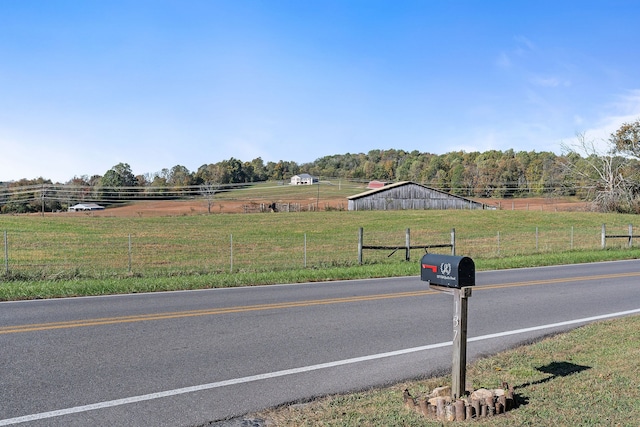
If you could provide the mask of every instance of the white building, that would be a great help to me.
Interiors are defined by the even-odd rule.
[[[295,176],[291,177],[291,181],[290,184],[293,185],[311,185],[315,183],[318,183],[318,178],[317,178],[305,173],[306,174],[294,175]]]
[[[80,203],[69,207],[68,210],[70,212],[89,211],[104,210],[104,207],[94,203]]]

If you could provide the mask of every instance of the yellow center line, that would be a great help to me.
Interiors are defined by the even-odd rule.
[[[640,276],[640,272],[629,272],[627,273],[623,273],[585,276],[564,278],[545,279],[501,284],[490,285],[486,285],[479,287],[474,287],[474,290],[485,290],[518,287],[537,285],[552,284],[585,281],[607,280],[621,278],[635,277]]]
[[[138,322],[204,316],[290,308],[370,301],[389,299],[414,297],[440,293],[433,290],[393,293],[314,300],[310,300],[243,306],[160,313],[89,319],[83,319],[70,321],[17,325],[0,327],[0,335],[6,334],[61,329]],[[584,281],[588,281],[634,277],[640,276],[640,272],[623,273],[563,278],[546,279],[490,285],[486,285],[474,287],[474,291],[492,290],[497,289]]]
[[[433,291],[421,291],[361,296],[316,300],[311,300],[232,307],[198,310],[137,315],[92,319],[83,319],[71,321],[20,325],[0,327],[0,335],[3,334],[36,331],[91,326],[148,321],[213,315],[290,308],[343,303],[369,301],[393,298],[415,297],[435,292]]]

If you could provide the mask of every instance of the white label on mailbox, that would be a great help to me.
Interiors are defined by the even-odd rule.
[[[440,267],[441,275],[437,275],[436,277],[440,279],[449,280],[457,280],[456,277],[451,277],[451,272],[452,268],[451,263],[441,263]]]

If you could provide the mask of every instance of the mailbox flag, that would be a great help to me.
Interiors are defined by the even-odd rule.
[[[437,272],[437,266],[434,265],[422,264],[422,268],[425,269],[430,269],[435,275]]]

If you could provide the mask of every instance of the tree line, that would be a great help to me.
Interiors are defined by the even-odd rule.
[[[292,161],[265,162],[259,157],[250,161],[243,161],[234,158],[200,166],[196,171],[190,171],[184,166],[178,165],[153,173],[135,175],[128,163],[119,163],[101,175],[75,177],[68,182],[55,184],[45,178],[27,179],[0,184],[0,213],[53,211],[63,209],[71,203],[84,200],[118,201],[151,198],[173,198],[189,196],[210,197],[221,188],[267,181],[285,181],[300,173],[307,173],[324,179],[337,178],[362,182],[377,180],[390,182],[412,181],[465,197],[500,198],[538,196],[574,196],[594,201],[596,209],[605,211],[640,212],[640,120],[633,123],[624,123],[606,142],[607,150],[597,149],[597,144],[578,134],[575,142],[563,145],[563,154],[558,155],[552,152],[493,150],[482,152],[455,151],[440,155],[417,151],[407,151],[399,149],[372,150],[367,153],[339,154],[322,157],[310,163],[298,164]]]

